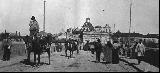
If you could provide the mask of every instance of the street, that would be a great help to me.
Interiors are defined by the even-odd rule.
[[[48,58],[47,54],[43,54],[41,57],[41,62],[42,62],[45,63],[41,65],[37,67],[32,67],[34,66],[23,64],[25,63],[19,62],[26,58],[27,57],[20,57],[23,59],[17,58],[21,60],[18,60],[20,61],[14,60],[17,61],[12,64],[4,65],[5,66],[0,66],[0,72],[137,72],[137,70],[130,66],[126,63],[122,61],[119,62],[119,64],[104,64],[103,60],[102,62],[102,59],[100,63],[96,63],[95,60],[95,55],[91,54],[90,52],[81,50],[79,54],[78,55],[75,51],[73,57],[68,59],[68,57],[65,57],[65,55],[64,51],[60,52],[53,52],[51,58],[51,65],[44,64],[47,63],[48,63]],[[103,53],[102,56],[103,58]],[[2,64],[1,61],[0,63]],[[12,59],[11,61],[13,61]],[[9,63],[11,63],[10,61]]]

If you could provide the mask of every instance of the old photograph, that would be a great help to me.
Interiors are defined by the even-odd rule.
[[[159,0],[0,0],[0,72],[159,72]]]

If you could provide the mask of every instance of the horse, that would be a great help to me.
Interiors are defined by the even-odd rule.
[[[41,38],[39,42],[40,42],[40,52],[41,54],[45,52],[47,52],[49,61],[49,65],[50,63],[50,48],[52,43],[51,39],[52,40],[51,36],[47,35],[47,36]]]
[[[65,52],[67,58],[67,52],[69,49],[70,53],[70,56],[68,58],[71,58],[73,56],[73,52],[76,50],[78,50],[78,47],[76,43],[75,42],[77,41],[71,40],[67,40],[65,43],[65,49],[66,47]]]
[[[62,50],[62,45],[59,43],[54,43],[57,45],[55,47],[57,52],[61,52]]]
[[[49,60],[49,65],[50,63],[50,50],[51,42],[49,40],[51,39],[47,39],[51,37],[50,36],[42,37],[43,36],[37,37],[39,36],[31,36],[33,37],[29,36],[26,36],[25,41],[26,46],[27,50],[27,55],[28,53],[27,60],[28,61],[30,62],[30,55],[32,51],[34,54],[34,63],[36,63],[36,55],[38,55],[38,64],[40,64],[40,55],[45,52],[47,52]]]

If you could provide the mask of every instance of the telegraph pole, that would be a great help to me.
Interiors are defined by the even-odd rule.
[[[115,26],[116,27],[115,23],[114,25],[114,33],[116,32],[115,29],[116,30]]]
[[[131,0],[130,7],[130,20],[129,33],[129,46],[130,44],[130,35],[131,37],[130,33],[131,35],[131,30],[132,18],[132,2]]]
[[[131,30],[131,26],[132,20],[131,22],[132,18],[132,14],[131,16],[132,11],[131,7],[132,9],[132,3],[131,1],[130,8],[130,21],[129,32],[129,34]]]
[[[43,28],[44,33],[45,31],[45,6],[46,0],[44,0],[44,19]]]

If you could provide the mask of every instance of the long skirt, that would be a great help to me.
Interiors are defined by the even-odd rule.
[[[118,50],[117,49],[113,49],[112,52],[113,52],[112,57],[112,63],[114,64],[118,64],[119,63],[119,59]]]
[[[106,63],[111,63],[112,61],[112,49],[110,48],[104,48],[104,61],[108,62]]]

